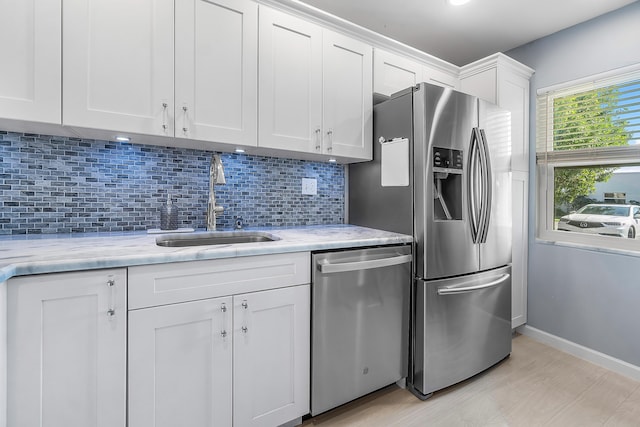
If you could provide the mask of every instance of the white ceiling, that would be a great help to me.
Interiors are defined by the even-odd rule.
[[[463,6],[452,7],[443,0],[299,0],[305,3],[459,66],[464,65],[497,52],[503,52],[614,10],[637,0],[474,0]]]

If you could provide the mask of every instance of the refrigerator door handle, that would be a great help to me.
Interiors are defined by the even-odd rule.
[[[480,150],[479,146],[480,140],[480,135],[477,128],[473,127],[471,135],[471,139],[469,149],[469,157],[467,179],[468,196],[469,204],[470,219],[472,239],[474,243],[479,243],[480,223],[480,214],[481,204],[479,192],[482,183],[478,181],[479,161]]]
[[[481,284],[461,287],[451,286],[447,286],[439,287],[437,291],[438,295],[448,295],[464,293],[495,287],[509,279],[510,274],[506,273],[499,278],[490,282]]]
[[[412,262],[412,255],[401,255],[401,256],[363,261],[343,263],[337,263],[333,264],[326,260],[319,261],[317,265],[319,272],[327,274],[336,273],[360,270],[378,268],[392,266]]]
[[[491,214],[492,198],[492,174],[488,143],[484,129],[479,129],[480,154],[482,173],[482,197],[480,221],[479,243],[486,243],[486,242]]]

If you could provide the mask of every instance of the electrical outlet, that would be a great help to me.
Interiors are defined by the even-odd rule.
[[[302,178],[302,194],[305,195],[317,195],[317,180],[314,178]]]

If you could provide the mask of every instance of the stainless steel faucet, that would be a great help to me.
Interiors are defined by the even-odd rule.
[[[216,217],[223,212],[224,208],[221,206],[216,206],[215,191],[215,184],[226,184],[224,173],[224,168],[220,156],[216,154],[211,156],[210,170],[209,197],[207,211],[207,230],[212,231],[216,230]]]

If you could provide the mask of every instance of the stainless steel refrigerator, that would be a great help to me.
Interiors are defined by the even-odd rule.
[[[414,235],[415,240],[413,273],[411,338],[409,380],[410,389],[419,397],[425,398],[435,391],[464,380],[490,367],[511,353],[511,174],[510,113],[482,100],[447,88],[422,83],[398,93],[374,107],[374,158],[371,162],[349,165],[349,223]]]

